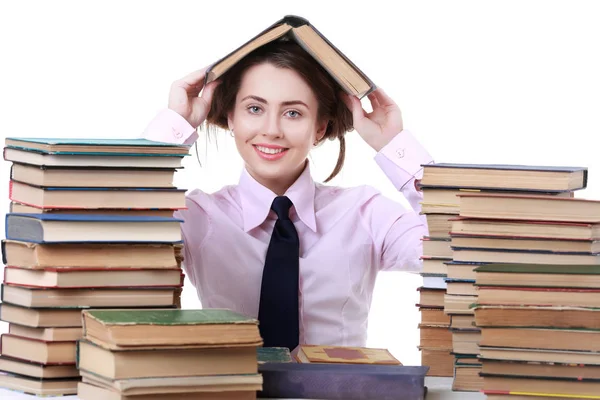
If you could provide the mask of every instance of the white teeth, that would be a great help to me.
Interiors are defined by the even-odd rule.
[[[277,154],[285,150],[283,148],[275,149],[265,147],[261,146],[256,146],[256,148],[260,151],[264,153],[271,154]]]

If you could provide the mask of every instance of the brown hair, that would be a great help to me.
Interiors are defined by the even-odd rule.
[[[213,125],[223,129],[228,129],[227,114],[235,107],[235,99],[240,86],[244,72],[252,66],[264,63],[269,63],[277,67],[291,69],[298,73],[312,89],[318,100],[318,120],[328,120],[326,131],[321,141],[339,139],[340,149],[338,159],[333,171],[325,181],[327,182],[334,178],[342,169],[345,157],[345,133],[353,129],[353,120],[351,111],[347,108],[340,96],[342,90],[340,86],[326,71],[323,67],[295,42],[283,40],[279,40],[263,46],[249,54],[229,70],[219,79],[223,82],[217,86],[212,99],[211,108],[206,120],[207,127]]]

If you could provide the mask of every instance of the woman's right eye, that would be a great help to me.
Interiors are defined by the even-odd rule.
[[[260,112],[260,107],[256,106],[250,106],[246,108],[252,113],[255,114],[259,112]]]

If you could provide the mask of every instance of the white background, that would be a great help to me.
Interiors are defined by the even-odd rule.
[[[307,18],[394,99],[402,109],[406,128],[411,130],[438,162],[580,165],[589,167],[589,187],[577,196],[599,199],[600,179],[596,140],[600,127],[600,31],[598,3],[591,1],[374,1],[300,1],[295,4],[278,1],[101,1],[2,1],[0,5],[0,133],[5,136],[86,137],[136,137],[166,102],[170,82],[223,56],[284,15],[295,14]],[[388,348],[406,364],[419,364],[417,292],[420,278],[403,273],[387,273],[379,275],[369,329],[369,346]],[[200,168],[194,154],[186,159],[185,170],[177,174],[177,186],[189,189],[198,187],[211,193],[224,185],[236,183],[242,166],[231,138],[224,135],[216,140],[199,140]],[[371,184],[393,198],[403,201],[373,161],[374,152],[354,132],[348,135],[348,155],[344,171],[332,184],[347,186]],[[337,156],[337,147],[331,143],[312,152],[314,178],[321,181],[330,173]],[[9,163],[2,161],[0,173],[6,184],[0,184],[3,214],[7,210]],[[186,281],[183,303],[184,308],[200,307],[194,288]],[[0,324],[0,333],[6,330],[6,324]]]

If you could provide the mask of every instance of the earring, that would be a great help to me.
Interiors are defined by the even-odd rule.
[[[230,131],[230,135],[233,139],[234,135],[234,132],[232,128]]]

